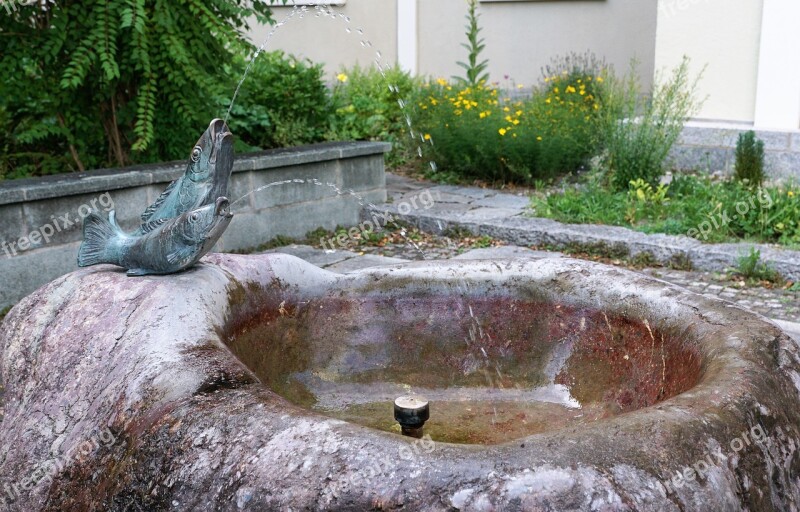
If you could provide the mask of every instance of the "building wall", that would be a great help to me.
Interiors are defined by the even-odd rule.
[[[397,57],[397,0],[349,0],[343,5],[336,5],[331,8],[351,19],[349,23],[339,17],[335,19],[323,16],[317,17],[313,7],[309,6],[307,14],[301,19],[297,15],[277,30],[265,50],[280,49],[299,57],[306,57],[315,62],[323,63],[328,77],[336,75],[344,66],[351,67],[357,63],[363,66],[369,66],[375,59],[377,51],[381,51],[383,63],[395,64]],[[261,45],[272,28],[264,26],[254,26],[250,33],[251,40],[257,45]],[[275,5],[273,9],[273,16],[278,21],[283,20],[291,12],[292,7]],[[362,46],[362,40],[371,42],[372,46]],[[357,32],[360,27],[363,31],[363,35]]]
[[[634,56],[639,60],[642,79],[647,85],[653,75],[657,10],[656,0],[605,0],[607,1],[481,2],[479,7],[481,15],[482,35],[486,41],[485,57],[489,59],[491,80],[502,80],[506,74],[516,82],[527,85],[539,81],[542,69],[553,57],[571,52],[583,53],[590,49],[599,57],[603,57],[617,69],[625,71]],[[447,77],[462,74],[462,70],[454,63],[466,60],[466,50],[459,45],[465,40],[465,17],[467,9],[465,0],[419,1],[419,37],[420,41],[419,70],[421,74]]]
[[[705,119],[752,123],[755,117],[763,0],[659,0],[659,14],[656,40],[655,65],[657,70],[669,69],[679,64],[684,54],[691,58],[694,72],[699,72],[705,65],[705,71],[698,93],[698,98],[707,98],[698,118]]]
[[[528,85],[539,80],[542,68],[552,57],[573,51],[580,53],[590,50],[622,70],[626,69],[631,58],[638,57],[644,82],[648,84],[654,68],[657,0],[587,0],[583,1],[520,1],[502,2],[482,1],[479,7],[486,46],[484,56],[489,59],[491,80],[502,81],[506,74],[517,83]],[[343,67],[374,62],[375,50],[381,51],[385,63],[393,63],[398,59],[397,7],[399,2],[415,4],[416,11],[418,56],[415,64],[409,67],[426,76],[446,77],[463,72],[455,63],[466,58],[466,51],[460,45],[465,42],[466,0],[346,0],[345,4],[333,8],[350,18],[351,35],[345,32],[346,23],[328,18],[313,18],[313,7],[303,20],[294,19],[277,32],[268,48],[280,49],[324,63],[330,77]],[[355,33],[357,27],[364,28],[364,37],[372,42],[372,49],[364,49]],[[252,30],[252,39],[260,43],[269,30],[266,26]],[[274,7],[277,20],[285,17],[291,7]]]

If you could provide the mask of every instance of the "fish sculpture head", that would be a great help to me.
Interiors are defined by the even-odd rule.
[[[188,245],[203,245],[199,253],[204,254],[211,250],[227,228],[233,217],[230,208],[230,201],[224,197],[219,197],[216,202],[184,214],[178,222],[180,229],[179,234]]]
[[[197,182],[212,180],[217,188],[224,192],[223,188],[227,189],[228,177],[232,166],[234,153],[233,144],[233,135],[224,121],[220,119],[214,119],[195,145],[191,152],[188,167],[187,177],[192,181]],[[224,195],[220,194],[215,197]]]

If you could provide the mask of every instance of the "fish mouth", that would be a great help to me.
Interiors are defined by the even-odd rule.
[[[221,119],[213,119],[209,126],[209,133],[213,146],[209,162],[214,165],[221,153],[223,159],[232,158],[233,135],[226,123]]]
[[[221,197],[216,200],[216,204],[215,211],[216,216],[220,216],[229,219],[234,216],[230,210],[230,201],[225,197]]]

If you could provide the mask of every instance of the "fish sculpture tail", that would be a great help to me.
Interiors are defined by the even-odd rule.
[[[84,221],[83,231],[84,233],[84,240],[80,248],[78,256],[78,267],[85,267],[103,263],[114,263],[109,258],[108,249],[112,239],[118,235],[120,229],[116,226],[115,213],[113,210],[109,216],[108,221],[96,212],[90,213]]]

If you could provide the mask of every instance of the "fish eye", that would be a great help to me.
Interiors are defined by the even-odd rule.
[[[191,160],[194,162],[198,162],[200,158],[202,150],[201,146],[196,146],[193,150],[191,154]]]
[[[197,213],[193,213],[190,217],[191,220],[195,222],[199,220],[200,219],[200,215]]]

